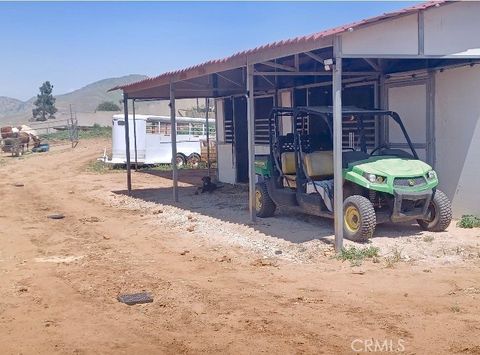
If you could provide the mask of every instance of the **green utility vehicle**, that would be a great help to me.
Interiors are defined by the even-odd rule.
[[[364,241],[373,236],[376,225],[388,221],[397,222],[416,221],[425,230],[438,232],[446,229],[451,221],[451,204],[446,195],[436,188],[438,184],[437,174],[430,166],[419,159],[406,130],[398,114],[392,111],[351,108],[343,108],[343,118],[354,130],[348,134],[349,144],[344,143],[344,150],[342,154],[343,182],[344,233],[346,238],[356,241]],[[258,180],[256,187],[256,211],[258,217],[268,217],[273,215],[277,206],[289,206],[309,214],[330,218],[334,217],[333,206],[333,112],[331,107],[298,107],[296,108],[274,108],[269,119],[270,147],[270,155],[255,162],[256,173]],[[367,129],[367,125],[377,125],[390,119],[397,124],[404,136],[410,152],[400,149],[394,149],[385,144],[372,147],[372,129]],[[290,126],[291,133],[280,135],[280,127]]]

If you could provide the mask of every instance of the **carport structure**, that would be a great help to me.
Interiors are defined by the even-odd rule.
[[[255,155],[262,154],[262,118],[258,112],[273,106],[332,105],[334,112],[333,135],[334,173],[335,246],[338,251],[343,246],[342,149],[348,136],[342,124],[342,98],[350,105],[400,110],[409,130],[422,131],[414,135],[414,145],[424,160],[435,166],[437,162],[435,139],[435,112],[439,96],[435,91],[437,74],[453,68],[473,68],[480,58],[480,37],[473,35],[480,32],[478,18],[480,3],[438,1],[426,3],[310,35],[273,43],[238,53],[226,58],[212,61],[112,89],[123,89],[125,114],[127,119],[129,100],[170,100],[172,127],[175,127],[175,100],[190,98],[215,98],[217,106],[217,153],[222,155],[222,146],[231,144],[232,151],[240,148],[228,136],[225,112],[227,106],[245,105],[245,121],[237,122],[238,134],[246,133],[248,155],[247,165],[249,189],[249,207],[251,219],[255,222]],[[385,124],[372,127],[371,147],[387,142],[392,146],[403,147],[403,143],[395,141],[396,133]],[[129,130],[126,126],[128,190],[131,190],[128,141]],[[173,199],[178,200],[176,167],[173,163]],[[176,154],[175,131],[172,128],[172,162]],[[222,181],[222,164],[219,157],[219,173]],[[266,104],[261,98],[272,98]]]

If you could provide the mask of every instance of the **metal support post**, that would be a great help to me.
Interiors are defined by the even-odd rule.
[[[175,96],[173,82],[170,85],[170,105],[171,127],[171,143],[172,157],[171,161],[172,167],[173,192],[174,202],[178,202],[178,173],[176,157],[177,155],[176,129],[176,117],[175,100]]]
[[[254,65],[247,65],[247,92],[248,96],[247,107],[248,150],[249,182],[249,208],[251,221],[254,222],[256,221],[255,195],[255,177],[256,179],[255,170],[255,153],[254,130],[254,74],[253,76],[254,69]]]
[[[333,126],[334,174],[334,208],[335,242],[335,249],[338,253],[343,247],[343,187],[342,164],[342,58],[338,55],[335,59],[335,63],[333,73]]]
[[[135,99],[133,99],[132,102],[132,109],[133,121],[134,139],[134,144],[135,162],[135,171],[138,171],[138,164],[137,145],[137,136],[136,127],[135,108]]]
[[[125,92],[123,95],[124,113],[125,126],[124,124],[125,131],[125,151],[126,157],[127,179],[127,188],[128,194],[130,194],[132,189],[131,182],[131,176],[130,153],[129,128],[128,105],[128,96]]]
[[[205,97],[206,120],[206,130],[207,150],[207,161],[208,177],[212,176],[211,175],[210,156],[210,140],[209,131],[210,133],[209,126],[209,99]]]

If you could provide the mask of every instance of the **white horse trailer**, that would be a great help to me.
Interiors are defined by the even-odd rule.
[[[169,116],[138,115],[137,113],[134,124],[133,115],[129,115],[129,135],[130,157],[131,162],[135,163],[135,151],[138,164],[151,165],[165,163],[171,163],[172,152],[171,147],[171,124]],[[180,166],[190,162],[195,164],[201,160],[201,141],[206,139],[206,118],[176,117],[177,149],[177,165]],[[112,155],[111,159],[105,158],[105,163],[116,164],[126,164],[125,129],[125,122],[123,114],[118,114],[113,116],[112,127]],[[209,139],[215,140],[215,123],[214,119],[209,119],[210,133]]]

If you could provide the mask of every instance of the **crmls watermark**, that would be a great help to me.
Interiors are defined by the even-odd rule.
[[[351,348],[354,352],[358,353],[365,352],[400,352],[400,353],[405,351],[405,339],[392,340],[394,339],[373,339],[375,338],[367,339],[360,339],[356,338],[351,343]]]

